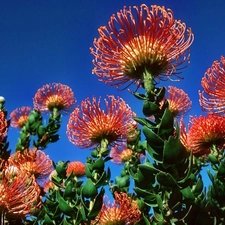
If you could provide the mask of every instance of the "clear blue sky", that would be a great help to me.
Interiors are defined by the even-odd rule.
[[[32,106],[32,99],[38,88],[48,83],[57,82],[68,85],[74,90],[78,105],[84,98],[93,96],[104,96],[108,94],[120,95],[128,103],[137,114],[141,115],[142,104],[125,90],[121,92],[98,81],[96,76],[91,73],[93,68],[92,61],[93,57],[88,48],[93,46],[93,39],[98,36],[97,28],[102,25],[106,25],[111,15],[122,9],[124,5],[139,5],[143,3],[148,5],[157,4],[173,10],[175,18],[181,20],[186,23],[187,27],[191,27],[196,39],[191,47],[191,63],[182,73],[183,81],[173,83],[172,85],[182,88],[188,93],[193,102],[193,108],[190,114],[198,116],[202,113],[199,106],[197,93],[200,88],[200,81],[207,68],[209,68],[214,60],[220,59],[220,55],[225,55],[225,0],[219,0],[215,1],[211,0],[150,0],[146,1],[132,0],[84,0],[80,1],[74,0],[0,0],[0,95],[6,98],[6,107],[9,113],[17,107]],[[50,145],[46,152],[54,160],[80,160],[84,162],[86,157],[91,152],[87,150],[80,150],[69,142],[65,134],[66,126],[69,116],[64,116],[61,132],[61,138],[58,143]],[[10,147],[13,151],[20,131],[10,128],[9,135]],[[162,81],[161,85],[168,85]]]

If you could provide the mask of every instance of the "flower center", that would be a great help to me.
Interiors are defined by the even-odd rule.
[[[148,71],[155,77],[162,73],[166,70],[168,63],[165,46],[161,43],[160,42],[155,40],[151,40],[150,37],[142,36],[138,36],[124,45],[121,51],[121,62],[123,69],[124,74],[132,78],[141,79],[142,79],[142,75],[146,69]]]
[[[56,109],[61,110],[64,108],[64,100],[62,96],[58,95],[52,95],[48,97],[46,101],[46,105],[49,110],[49,111],[53,111],[54,108],[58,108]]]

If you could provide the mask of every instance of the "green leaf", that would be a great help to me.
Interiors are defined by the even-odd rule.
[[[199,176],[197,181],[193,190],[193,194],[196,196],[200,195],[203,189],[204,185],[203,184],[202,178],[203,177]]]
[[[177,188],[178,186],[175,179],[171,176],[171,174],[163,172],[159,172],[156,176],[156,178],[159,183],[160,184],[166,187],[173,188]]]
[[[101,173],[104,169],[104,160],[101,158],[100,158],[97,160],[96,161],[93,165],[93,170],[97,170]]]
[[[193,193],[192,192],[191,188],[189,186],[185,188],[181,190],[180,190],[184,197],[187,199],[194,201],[195,199],[195,197]]]
[[[156,134],[150,129],[146,126],[143,126],[143,132],[147,140],[151,146],[159,148],[163,147],[164,143],[163,139]]]
[[[63,199],[59,192],[60,191],[56,191],[56,197],[59,204],[59,209],[66,215],[72,215],[70,214],[74,213],[74,211],[72,207]]]
[[[153,102],[148,101],[144,101],[143,107],[143,111],[142,109],[144,115],[147,117],[149,117],[156,114],[160,112],[160,107],[159,109],[158,105]]]
[[[91,180],[92,179],[87,179],[87,180],[84,185],[82,189],[82,195],[87,198],[92,198],[96,196],[97,194],[97,189]]]
[[[134,120],[140,124],[141,125],[149,127],[153,127],[154,128],[156,126],[155,123],[154,123],[147,119],[139,117],[134,117]]]
[[[120,177],[116,176],[115,181],[116,179],[116,183],[120,188],[127,187],[130,185],[130,177],[127,175],[123,177]]]
[[[171,135],[173,134],[174,126],[174,119],[172,114],[169,109],[166,109],[164,113],[161,121],[159,125],[159,129],[158,134],[160,136]]]
[[[165,141],[163,153],[163,167],[166,168],[167,168],[175,164],[177,164],[181,162],[186,158],[187,158],[189,154],[188,153],[178,137],[170,136],[168,140],[169,141]]]
[[[221,162],[220,163],[217,174],[218,179],[224,179],[225,177],[225,162],[223,161]]]
[[[103,187],[100,192],[96,197],[94,201],[94,204],[91,210],[88,214],[88,218],[92,218],[94,219],[98,214],[102,207],[103,201],[104,191]]]
[[[45,224],[52,225],[56,224],[55,223],[49,216],[48,214],[45,214],[44,217]]]

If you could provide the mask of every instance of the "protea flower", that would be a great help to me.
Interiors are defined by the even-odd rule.
[[[11,121],[10,125],[15,128],[21,128],[25,125],[28,120],[29,115],[32,110],[31,107],[23,106],[25,107],[17,108],[11,112],[10,117]]]
[[[39,111],[42,112],[47,112],[60,111],[60,112],[65,114],[70,113],[76,101],[72,89],[68,86],[63,84],[57,83],[50,83],[52,84],[47,84],[45,85],[37,91],[33,99],[34,108]]]
[[[199,91],[200,100],[200,104],[203,110],[209,113],[220,113],[224,114],[225,112],[225,92],[224,88],[225,84],[225,59],[222,55],[220,61],[217,60],[213,62],[212,66],[206,71],[203,78],[202,79],[201,84],[203,88],[203,92]]]
[[[52,160],[43,151],[34,149],[25,149],[22,154],[20,151],[16,151],[15,153],[10,156],[8,160],[9,166],[14,166],[18,168],[22,171],[25,171],[35,176],[36,179],[43,180],[49,176],[53,169]]]
[[[82,162],[78,161],[72,161],[74,162],[70,162],[68,165],[66,172],[67,176],[69,176],[72,172],[74,176],[79,177],[83,177],[85,174],[85,166]]]
[[[129,161],[131,158],[133,154],[133,151],[131,149],[127,148],[125,144],[123,145],[117,145],[111,148],[110,155],[110,156],[112,159],[111,161],[116,164],[123,164],[125,162]]]
[[[122,225],[133,224],[138,221],[139,221],[141,214],[141,213],[136,202],[125,193],[119,193],[115,192],[115,202],[112,204],[108,204],[104,203],[100,212],[96,219],[98,225]]]
[[[4,169],[2,175],[3,173],[2,179],[0,185],[0,207],[4,209],[4,211],[11,214],[15,216],[17,215],[22,216],[22,217],[27,215],[32,214],[32,211],[35,211],[40,204],[40,190],[39,186],[35,180],[34,176],[24,171],[18,170],[15,175],[14,170],[12,176],[10,177],[9,171],[8,169],[7,176],[4,175]]]
[[[5,138],[7,134],[8,128],[7,120],[6,120],[4,112],[0,110],[0,142]]]
[[[82,101],[80,107],[75,108],[73,112],[71,113],[67,127],[67,135],[69,140],[75,145],[81,148],[87,148],[101,144],[102,140],[107,140],[107,143],[111,144],[117,141],[121,141],[126,138],[126,136],[129,132],[133,130],[134,125],[133,118],[134,114],[131,109],[126,103],[123,99],[112,96],[108,96],[108,100],[105,98],[105,109],[101,109],[100,103],[100,97],[98,101],[94,96],[92,101],[88,98]]]
[[[174,117],[179,117],[186,114],[191,108],[192,103],[188,95],[181,89],[179,89],[173,86],[169,86],[167,100],[169,104],[169,109],[172,113]]]
[[[218,115],[214,114],[210,114],[206,116],[201,116],[197,118],[196,117],[192,117],[190,123],[189,129],[187,134],[186,135],[186,142],[184,142],[184,145],[192,151],[194,155],[199,156],[206,155],[210,154],[211,150],[211,149],[214,145],[218,150],[222,150],[225,146],[225,117]]]
[[[146,90],[146,79],[153,83],[154,78],[163,79],[167,79],[173,75],[177,75],[181,69],[185,67],[189,62],[190,55],[188,50],[193,41],[193,34],[191,29],[186,29],[186,24],[179,20],[175,20],[172,10],[162,7],[154,5],[150,8],[144,4],[139,7],[135,6],[127,8],[125,7],[117,13],[112,15],[107,26],[101,26],[98,30],[100,36],[94,40],[94,48],[89,49],[94,56],[93,63],[95,67],[93,71],[99,78],[99,80],[104,82],[109,85],[113,85],[117,87],[124,85],[126,83],[130,84],[134,83],[138,85],[144,83]]]

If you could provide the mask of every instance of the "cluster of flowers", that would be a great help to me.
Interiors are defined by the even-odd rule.
[[[146,91],[146,96],[150,97],[155,90],[155,81],[169,79],[172,75],[177,76],[179,70],[187,65],[190,57],[189,48],[193,40],[193,34],[191,29],[186,29],[185,23],[174,19],[172,11],[155,5],[150,8],[142,4],[140,8],[136,7],[127,9],[126,7],[111,17],[108,26],[99,27],[100,38],[94,40],[94,48],[90,48],[94,58],[93,63],[96,67],[92,70],[102,81],[109,85],[113,85],[119,88],[126,84],[134,84],[139,88],[143,87]],[[113,162],[120,164],[130,160],[134,151],[126,145],[127,140],[134,137],[137,133],[130,135],[139,126],[135,120],[135,114],[123,99],[111,95],[104,99],[105,107],[101,108],[101,99],[87,98],[78,106],[74,108],[76,101],[71,88],[64,84],[54,83],[45,85],[37,91],[33,99],[34,109],[25,106],[14,110],[10,115],[10,125],[25,132],[32,119],[30,115],[32,111],[43,112],[50,112],[54,118],[61,114],[70,114],[66,132],[69,140],[75,145],[81,148],[97,148],[99,158],[111,147],[110,156]],[[184,122],[184,117],[191,108],[191,100],[183,90],[170,86],[166,92],[166,96],[157,103],[162,108],[167,104],[170,111],[179,123],[181,141],[187,151],[192,153],[196,157],[206,157],[214,151],[218,151],[224,148],[225,144],[225,99],[224,95],[225,73],[225,58],[221,57],[220,61],[215,61],[205,74],[202,80],[203,91],[199,91],[200,105],[207,115],[198,117],[191,117],[187,132]],[[15,153],[9,156],[2,154],[0,164],[1,173],[0,180],[0,208],[3,213],[22,216],[35,213],[41,206],[42,196],[52,188],[56,188],[51,179],[55,173],[52,161],[41,149],[33,148],[17,149]],[[125,192],[114,192],[115,200],[114,204],[104,203],[95,221],[101,225],[124,224],[133,224],[141,219],[141,212],[137,203]],[[0,139],[1,147],[7,143],[7,132],[9,124],[4,106],[4,98],[1,98],[0,119]],[[67,177],[72,173],[78,178],[85,176],[85,164],[76,161],[68,164]],[[39,143],[43,143],[44,139],[48,140],[48,132],[44,132]],[[149,116],[148,121],[157,119],[157,115]]]

